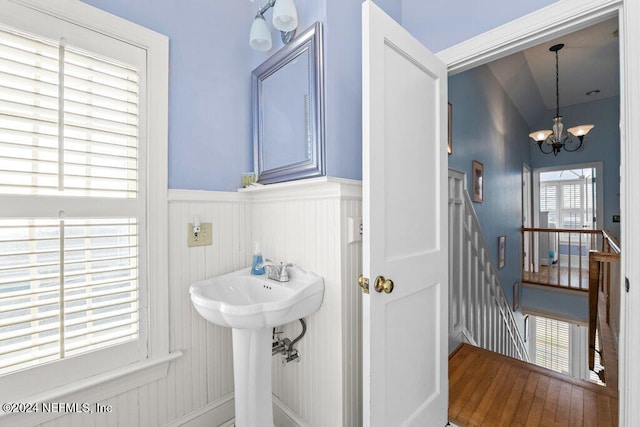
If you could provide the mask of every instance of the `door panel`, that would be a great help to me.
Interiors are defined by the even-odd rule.
[[[368,0],[363,6],[363,273],[370,281],[370,293],[363,297],[363,405],[365,426],[444,426],[447,421],[447,323],[448,309],[446,183],[447,75],[445,65],[399,25]],[[378,275],[394,281],[392,293],[375,292],[374,283]]]
[[[409,256],[437,248],[438,236],[431,233],[436,227],[438,207],[438,199],[432,186],[426,186],[429,198],[417,198],[409,210],[405,209],[404,198],[410,195],[409,191],[413,182],[416,188],[422,188],[421,183],[436,181],[439,170],[438,148],[435,142],[438,131],[426,117],[436,117],[437,105],[438,78],[395,46],[384,44],[385,61],[384,84],[385,91],[384,102],[385,131],[384,166],[385,184],[384,193],[387,199],[384,206],[387,210],[385,217],[385,254],[387,260]],[[398,169],[397,165],[405,165]]]

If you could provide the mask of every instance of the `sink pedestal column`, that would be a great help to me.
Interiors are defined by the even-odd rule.
[[[255,330],[232,328],[233,350],[235,398],[235,427],[273,427],[271,368],[272,358],[271,350],[272,334],[271,328],[267,328]]]

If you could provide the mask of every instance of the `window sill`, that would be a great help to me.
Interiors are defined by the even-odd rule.
[[[182,351],[174,351],[166,356],[141,362],[101,374],[38,394],[19,401],[31,404],[35,403],[40,404],[44,402],[77,403],[87,403],[92,404],[166,377],[170,363],[182,356]],[[38,413],[8,413],[0,412],[0,425],[29,426],[45,422],[68,413],[62,412],[43,413],[42,408],[38,406]],[[16,402],[0,402],[1,403],[18,403]]]

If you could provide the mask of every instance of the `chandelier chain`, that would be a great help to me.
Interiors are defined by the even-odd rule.
[[[558,50],[555,51],[556,63],[556,117],[560,117],[559,110],[559,65],[558,60],[559,62],[558,55]]]

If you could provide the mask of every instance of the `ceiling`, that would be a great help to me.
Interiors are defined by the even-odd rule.
[[[551,119],[549,112],[555,110],[555,55],[547,49],[557,43],[564,43],[565,47],[559,51],[559,69],[560,107],[588,102],[619,95],[619,58],[617,33],[618,21],[614,18],[565,36],[544,43],[493,62],[487,65],[530,127],[538,126],[541,119],[547,116]],[[593,90],[600,90],[598,94],[587,97],[586,93]]]

